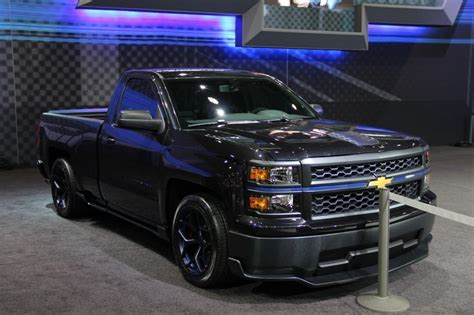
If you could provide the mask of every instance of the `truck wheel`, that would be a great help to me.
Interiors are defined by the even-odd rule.
[[[227,224],[220,203],[214,198],[208,195],[203,194],[186,196],[178,206],[173,220],[172,233],[172,242],[174,254],[179,267],[186,280],[196,286],[201,287],[212,287],[224,283],[227,278],[228,271],[227,260]]]
[[[51,173],[51,187],[53,202],[57,212],[61,217],[68,218],[73,218],[81,215],[85,213],[86,207],[76,192],[77,191],[75,179],[71,165],[64,159],[60,158],[54,162]]]

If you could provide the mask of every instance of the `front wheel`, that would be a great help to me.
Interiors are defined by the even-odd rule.
[[[228,273],[227,258],[227,227],[226,220],[219,202],[211,196],[203,194],[186,196],[178,206],[173,220],[172,233],[172,242],[174,254],[179,267],[185,279],[194,285],[200,287],[212,287],[224,283],[227,278]]]

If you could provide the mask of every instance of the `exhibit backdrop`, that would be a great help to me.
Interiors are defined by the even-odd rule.
[[[236,17],[228,16],[86,10],[75,10],[76,0],[1,0],[0,6],[0,165],[33,165],[35,161],[35,128],[41,113],[51,109],[106,106],[120,74],[129,68],[166,68],[183,67],[243,69],[271,74],[285,82],[309,102],[324,104],[327,118],[336,119],[398,130],[422,136],[432,145],[452,144],[468,138],[468,124],[472,111],[472,57],[474,0],[465,1],[460,15],[454,27],[430,27],[371,25],[369,29],[369,51],[318,51],[235,47]]]

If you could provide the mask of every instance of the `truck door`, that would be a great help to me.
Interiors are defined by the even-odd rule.
[[[118,117],[121,112],[127,110],[147,110],[153,118],[163,118],[163,107],[156,86],[151,76],[143,74],[126,79],[124,91],[118,103],[113,120],[104,124],[99,139],[99,178],[102,195],[110,208],[129,214],[137,218],[157,221],[159,217],[159,183],[162,155],[164,148],[160,141],[160,136],[154,132],[120,128],[116,123]]]

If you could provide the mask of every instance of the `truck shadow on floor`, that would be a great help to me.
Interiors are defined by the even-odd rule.
[[[188,290],[206,297],[231,303],[246,303],[250,304],[269,303],[312,303],[357,295],[360,291],[368,291],[376,289],[377,278],[370,278],[342,285],[319,288],[309,288],[297,283],[287,282],[253,282],[237,279],[222,287],[213,289],[200,289],[189,284],[182,277],[174,259],[170,243],[159,238],[152,233],[107,213],[101,212],[94,212],[90,216],[70,221],[92,235],[91,242],[111,258],[115,259],[127,265],[131,268],[154,279]],[[415,272],[411,266],[395,272],[390,275],[392,285],[396,287],[397,291],[413,290],[413,282],[420,286],[426,285],[426,281],[434,276],[446,278],[447,283],[450,275],[425,260],[425,268],[418,268]],[[426,299],[435,301],[437,296],[427,296]],[[53,205],[46,206],[54,211]]]

